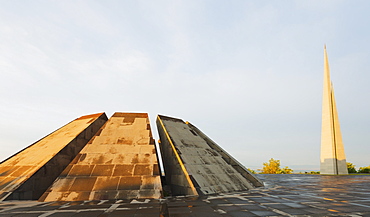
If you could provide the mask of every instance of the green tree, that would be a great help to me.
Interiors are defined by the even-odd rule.
[[[294,171],[293,170],[287,167],[286,167],[282,169],[280,167],[280,160],[276,160],[272,158],[267,163],[263,163],[262,174],[290,174]]]
[[[358,171],[358,173],[370,173],[370,166],[366,166],[368,167],[360,167]]]
[[[357,173],[355,166],[353,163],[347,162],[347,167],[348,173]]]

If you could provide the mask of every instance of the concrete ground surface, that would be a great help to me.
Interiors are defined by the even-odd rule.
[[[50,216],[71,216],[75,217],[82,216],[90,217],[121,216],[135,217],[168,216],[198,216],[202,217],[223,216],[325,216],[370,216],[370,175],[328,176],[291,174],[293,175],[256,175],[264,182],[266,187],[238,193],[217,195],[196,198],[188,197],[172,197],[156,200],[151,199],[135,200],[110,200],[67,202],[7,201],[0,202],[0,216],[15,216],[24,217],[39,216],[43,217]]]

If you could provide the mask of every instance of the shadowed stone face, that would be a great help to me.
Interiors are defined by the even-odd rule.
[[[187,195],[210,194],[239,191],[245,190],[264,185],[225,151],[194,126],[179,119],[162,116],[158,116],[157,121],[157,125],[161,141],[160,145],[166,177],[166,183],[171,186],[171,190],[174,195]]]

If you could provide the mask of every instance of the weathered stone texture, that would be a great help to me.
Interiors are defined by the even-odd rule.
[[[103,112],[98,114],[83,116],[69,123],[28,147],[4,161],[0,165],[0,200],[25,200],[38,199],[47,189],[92,137],[108,119]]]
[[[183,121],[179,119],[162,116],[158,116],[157,121],[157,125],[161,143],[160,144],[161,151],[166,177],[166,184],[171,186],[171,190],[174,195],[187,195],[210,194],[245,190],[264,185],[261,182],[233,158],[198,129],[191,124],[187,124]]]
[[[63,172],[48,190],[40,199],[42,201],[62,201],[85,200],[120,199],[145,198],[159,198],[161,195],[161,182],[158,170],[158,163],[154,143],[152,137],[147,113],[115,113],[89,142],[68,167]],[[148,193],[148,186],[152,188]]]
[[[235,170],[252,183],[254,187],[262,187],[263,185],[262,181],[260,180],[255,176],[246,168],[234,158],[218,145],[195,126],[188,122],[185,123],[189,126],[189,127],[195,134],[196,135],[200,136],[215,152],[215,155],[219,154],[225,162],[231,165]],[[206,160],[206,164],[216,164],[219,162],[213,160],[218,159],[216,158],[211,158],[207,159],[202,160]],[[235,172],[228,167],[224,169],[226,169],[228,173],[232,173]]]

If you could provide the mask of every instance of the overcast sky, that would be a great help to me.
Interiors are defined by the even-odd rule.
[[[282,165],[298,169],[319,169],[323,70],[323,48],[326,43],[347,160],[358,166],[369,166],[370,128],[370,1],[315,0],[307,1],[250,1],[246,0],[222,1],[209,0],[163,1],[40,1],[0,0],[0,118],[0,161],[6,158],[74,119],[92,113],[105,112],[109,118],[114,112],[149,112],[152,130],[156,131],[155,119],[157,114],[172,116],[191,122],[247,167],[257,169],[271,158],[280,159]]]

